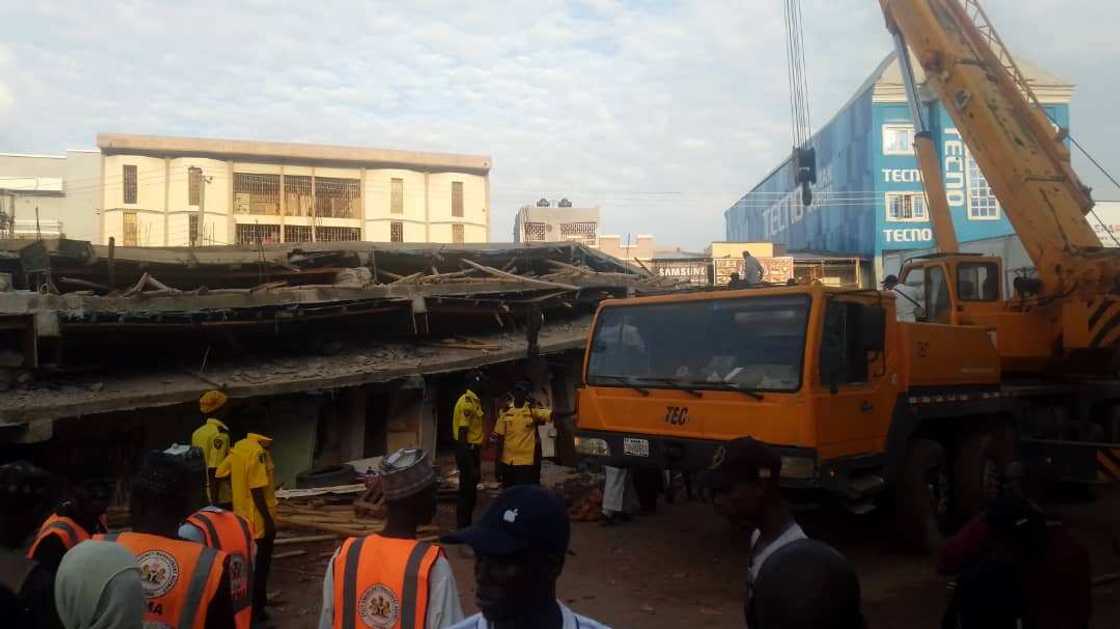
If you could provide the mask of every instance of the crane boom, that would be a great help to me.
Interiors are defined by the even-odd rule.
[[[1120,277],[1120,259],[1115,251],[1104,250],[1084,215],[1094,206],[1088,191],[1071,168],[1064,130],[1053,126],[976,0],[887,0],[880,0],[889,31],[902,37],[924,70],[928,86],[936,93],[970,149],[1037,270],[1042,295],[1111,292]]]

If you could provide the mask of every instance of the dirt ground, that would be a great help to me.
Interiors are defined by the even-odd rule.
[[[742,627],[742,589],[746,554],[743,539],[712,513],[711,504],[688,502],[668,505],[661,502],[658,513],[609,529],[590,522],[573,524],[572,555],[559,584],[559,595],[572,609],[615,627],[674,628],[685,626],[719,628]],[[851,516],[833,511],[814,511],[797,515],[809,535],[833,544],[856,564],[863,592],[864,611],[870,628],[938,627],[945,598],[943,581],[933,572],[933,559],[900,552],[892,545],[889,514]],[[335,546],[329,543],[307,548],[307,555],[276,561],[270,591],[275,594],[274,625],[280,629],[304,629],[316,626],[325,556]],[[1063,516],[1092,554],[1094,575],[1120,572],[1120,558],[1112,537],[1120,532],[1120,487],[1099,494],[1096,501],[1048,505],[1050,510]],[[1120,582],[1095,588],[1092,628],[1120,628]],[[449,547],[448,556],[458,581],[465,613],[474,613],[473,563]],[[447,528],[454,524],[454,505],[441,503],[438,523]]]

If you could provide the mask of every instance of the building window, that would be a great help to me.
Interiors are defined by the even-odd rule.
[[[198,243],[200,219],[199,214],[195,213],[188,214],[189,225],[188,234],[190,246],[194,246]]]
[[[393,214],[403,214],[404,198],[404,181],[400,178],[392,178],[391,184],[390,212]]]
[[[280,175],[270,175],[239,173],[234,173],[234,212],[244,214],[279,215],[280,197]]]
[[[465,242],[465,229],[463,224],[452,224],[452,242],[456,244],[461,244]]]
[[[1000,216],[1000,205],[989,184],[971,153],[967,148],[965,153],[966,167],[966,183],[968,195],[967,205],[968,209],[968,219],[973,220],[998,220]]]
[[[280,225],[272,224],[254,224],[238,224],[236,227],[236,244],[241,245],[249,245],[270,244],[280,242]]]
[[[546,232],[546,224],[541,222],[526,222],[524,227],[525,231],[525,241],[544,241]]]
[[[920,192],[888,192],[885,197],[886,213],[887,220],[907,222],[914,221],[924,221],[929,220],[925,204],[924,194]]]
[[[597,223],[593,222],[572,222],[570,223],[562,223],[560,227],[561,238],[567,240],[594,241]]]
[[[322,217],[354,219],[360,217],[361,200],[360,181],[356,179],[314,177],[314,191],[316,215]]]
[[[885,124],[882,129],[883,133],[883,155],[914,155],[914,129],[912,125],[908,124]]]
[[[138,201],[138,191],[137,166],[133,165],[123,165],[122,180],[123,178],[123,203],[128,204],[136,204]]]
[[[315,231],[317,241],[322,242],[338,242],[361,241],[361,229],[353,227],[318,226]]]
[[[310,176],[284,176],[284,212],[286,216],[301,216],[308,217],[312,215],[312,181]],[[310,241],[310,232],[306,239]]]
[[[403,222],[397,221],[393,221],[390,225],[390,242],[404,242],[403,237]]]
[[[202,205],[202,186],[203,182],[201,169],[197,167],[190,167],[188,170],[188,205],[198,207]]]
[[[123,246],[138,246],[138,219],[137,212],[123,212]],[[135,174],[135,166],[133,171]]]
[[[458,181],[453,181],[451,184],[451,213],[453,217],[463,217],[463,183]]]
[[[310,242],[312,239],[312,227],[305,225],[284,225],[284,241],[290,243]]]

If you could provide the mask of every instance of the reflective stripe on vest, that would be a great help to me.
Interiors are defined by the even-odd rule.
[[[252,615],[253,551],[254,542],[250,528],[246,520],[230,511],[214,511],[200,510],[187,518],[187,522],[202,531],[205,545],[225,552],[230,556],[229,575],[232,604],[238,629],[249,629]]]
[[[401,629],[423,629],[426,624],[430,569],[443,553],[438,546],[413,540],[387,538],[375,535],[361,538],[350,538],[345,541],[334,561],[333,570],[334,592],[334,612],[333,625],[335,629],[363,629],[370,627]]]
[[[146,600],[145,625],[164,626],[179,629],[205,629],[207,609],[223,585],[221,579],[226,553],[192,542],[139,533],[96,535],[94,539],[119,543],[136,555]]]
[[[52,514],[42,523],[36,538],[27,553],[27,558],[33,558],[41,542],[51,535],[58,536],[64,546],[68,550],[77,544],[90,538],[89,533],[72,519],[64,516]]]

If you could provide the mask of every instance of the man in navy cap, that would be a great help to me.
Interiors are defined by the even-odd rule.
[[[443,537],[445,544],[469,544],[476,554],[477,606],[483,611],[453,626],[453,629],[515,628],[528,627],[543,629],[601,629],[604,625],[576,614],[556,599],[556,583],[563,569],[570,538],[570,524],[565,504],[559,496],[537,485],[522,485],[507,489],[491,505],[476,525]]]

